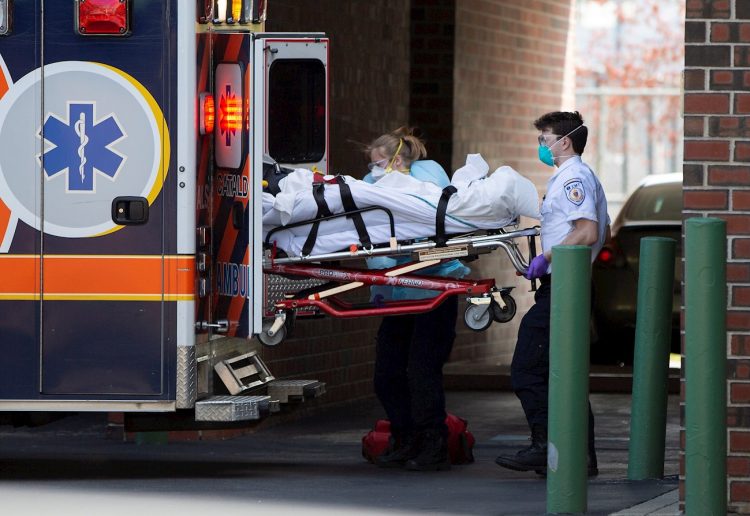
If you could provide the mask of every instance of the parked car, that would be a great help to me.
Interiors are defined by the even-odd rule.
[[[592,358],[596,361],[632,362],[635,331],[640,242],[643,237],[668,237],[676,240],[675,273],[673,288],[673,301],[671,347],[673,352],[680,352],[680,317],[682,270],[682,173],[649,175],[628,198],[612,225],[612,238],[599,253],[592,267],[593,291],[593,308],[592,321],[594,333],[592,344]]]

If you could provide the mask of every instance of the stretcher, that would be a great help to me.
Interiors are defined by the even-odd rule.
[[[274,229],[267,234],[263,265],[266,298],[262,331],[258,336],[261,343],[270,346],[278,345],[291,333],[296,317],[326,315],[339,318],[352,318],[423,313],[434,309],[450,296],[464,296],[468,304],[463,317],[466,326],[475,331],[485,331],[494,321],[502,323],[510,321],[516,313],[516,304],[511,294],[514,286],[498,287],[493,279],[464,279],[419,275],[419,271],[453,259],[472,260],[483,254],[503,249],[518,273],[523,274],[535,252],[535,237],[539,235],[539,227],[519,229],[517,225],[467,234],[397,241],[392,215],[388,212],[392,236],[389,243],[384,245],[353,244],[347,249],[329,253],[289,256],[274,245]],[[436,296],[424,299],[354,303],[342,299],[342,295],[372,286],[404,287],[437,291]],[[375,256],[410,257],[409,261],[387,269],[356,268],[356,261]],[[337,217],[351,217],[358,212],[388,209],[369,207],[363,209],[279,227],[280,231]],[[525,257],[519,242],[526,238],[529,254]],[[349,267],[341,266],[348,261]]]

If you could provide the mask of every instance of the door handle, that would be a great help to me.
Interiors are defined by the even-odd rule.
[[[148,222],[149,214],[149,205],[147,199],[142,197],[117,197],[112,202],[112,220],[119,225],[141,225]]]

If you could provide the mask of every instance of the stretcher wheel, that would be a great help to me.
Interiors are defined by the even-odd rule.
[[[257,335],[258,339],[263,345],[271,347],[276,346],[282,342],[287,337],[287,324],[282,325],[276,333],[272,336],[268,336],[268,331],[273,324],[274,320],[271,319],[263,323],[262,328],[262,332]]]
[[[503,323],[509,322],[516,315],[516,303],[513,297],[503,293],[502,298],[506,305],[504,309],[500,307],[500,305],[495,302],[491,303],[492,316],[496,322]]]
[[[484,331],[492,324],[493,316],[489,305],[481,305],[469,304],[466,309],[464,316],[464,321],[467,327],[474,331]]]

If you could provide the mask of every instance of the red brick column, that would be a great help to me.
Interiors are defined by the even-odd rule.
[[[728,243],[727,277],[729,294],[727,327],[728,373],[728,496],[730,511],[750,514],[750,286],[750,218],[746,212],[750,207],[750,45],[750,0],[688,0],[686,15],[685,89],[684,205],[684,217],[707,216],[718,217],[727,221]],[[681,460],[684,472],[684,455]]]

